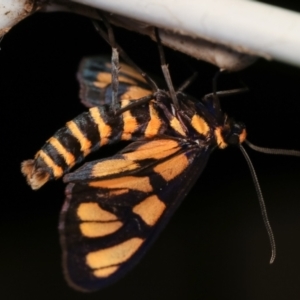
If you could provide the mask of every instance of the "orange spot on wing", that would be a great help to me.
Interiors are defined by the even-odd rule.
[[[119,189],[117,190],[109,191],[108,195],[108,199],[112,198],[113,197],[121,195],[126,194],[129,192],[129,189]]]
[[[137,214],[142,218],[144,222],[150,226],[152,226],[156,223],[163,213],[166,207],[166,205],[155,195],[151,195],[153,196],[148,197],[138,204],[133,208],[133,212]]]
[[[138,168],[140,166],[136,163],[131,161],[120,159],[111,159],[109,160],[103,161],[98,163],[94,165],[91,175],[94,177],[100,177],[107,176],[112,174],[121,173],[127,171],[133,170]]]
[[[150,94],[151,94],[151,91],[148,90],[140,87],[138,86],[130,86],[125,93],[121,96],[121,100],[122,102],[128,100],[137,100]]]
[[[120,64],[120,69],[119,73],[122,77],[127,75],[128,76],[129,76],[139,81],[147,83],[146,82],[146,81],[142,75],[136,71],[137,70],[125,64],[121,63]],[[137,81],[136,82],[137,85]]]
[[[80,224],[80,228],[81,232],[84,236],[92,238],[97,237],[102,237],[111,234],[115,232],[120,228],[123,226],[122,222],[118,221],[114,222],[84,222]]]
[[[115,221],[117,220],[117,216],[101,208],[98,203],[94,202],[89,202],[85,203],[82,203],[78,206],[77,211],[77,215],[81,221],[97,221],[101,222]]]
[[[94,276],[100,278],[104,278],[109,276],[116,272],[119,268],[119,266],[112,266],[110,267],[109,267],[98,269],[93,272]]]
[[[139,249],[143,242],[143,239],[139,238],[132,238],[122,243],[117,245],[106,249],[100,250],[94,252],[90,252],[86,257],[86,261],[88,266],[94,269],[98,269],[118,265],[126,261]]]
[[[102,88],[100,89],[107,87],[110,83],[111,85],[111,73],[105,72],[100,72],[97,76],[97,78],[96,76],[97,81],[94,81],[93,84],[97,87]]]
[[[145,82],[146,84],[146,81],[142,75],[136,71],[137,70],[123,63],[120,63],[119,77],[119,81],[124,83],[123,78],[126,78],[126,80],[132,80],[132,84],[138,84],[138,81]],[[108,61],[105,65],[107,69],[111,70],[111,63],[109,62]],[[108,72],[109,75],[110,73],[110,79],[111,77],[111,72]],[[121,80],[120,78],[121,76]],[[129,78],[130,77],[132,78]]]
[[[129,176],[125,176],[123,177],[117,178],[104,180],[94,181],[89,183],[89,186],[94,187],[104,188],[111,189],[122,189],[127,188],[133,190],[141,191],[147,193],[147,192],[151,192],[153,189],[151,185],[148,177],[139,177]]]
[[[139,161],[137,160],[152,159],[159,159],[167,157],[172,154],[176,152],[180,149],[178,142],[175,141],[170,139],[158,139],[160,140],[155,140],[148,142],[137,148],[134,152],[126,153],[122,154],[123,157],[128,160]]]
[[[184,154],[180,154],[166,161],[161,163],[154,167],[154,171],[158,173],[160,175],[167,181],[169,181],[173,179],[179,175],[186,169],[189,164],[189,162],[187,158]]]

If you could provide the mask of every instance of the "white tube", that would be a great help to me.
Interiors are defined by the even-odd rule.
[[[238,50],[246,49],[246,52],[255,54],[269,58],[273,58],[300,66],[300,14],[290,11],[265,4],[252,1],[242,0],[125,0],[73,0],[73,1],[94,7],[131,18],[193,37],[201,37],[230,46]]]

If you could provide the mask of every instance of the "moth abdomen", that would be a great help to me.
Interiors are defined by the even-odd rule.
[[[100,107],[94,107],[76,117],[55,133],[36,154],[34,160],[27,160],[22,163],[22,172],[27,179],[28,184],[34,189],[38,189],[48,181],[54,179],[60,178],[76,164],[80,162],[90,153],[97,150],[103,145],[107,144],[111,140],[120,140],[120,135],[116,133],[113,127],[118,128],[122,125],[123,121],[121,117],[117,117],[111,118],[109,108],[105,106]]]

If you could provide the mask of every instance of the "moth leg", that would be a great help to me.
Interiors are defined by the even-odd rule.
[[[179,92],[182,92],[188,87],[192,84],[197,77],[198,76],[198,72],[195,72],[191,75],[193,76],[191,76],[184,81],[177,90],[177,94]]]
[[[112,66],[112,90],[113,94],[112,99],[112,109],[114,113],[116,116],[122,114],[122,113],[131,109],[134,107],[147,103],[154,98],[154,94],[148,95],[146,96],[136,100],[135,102],[130,105],[125,106],[127,107],[120,108],[117,102],[118,92],[119,81],[118,78],[118,74],[120,66],[119,63],[119,55],[117,47],[115,41],[115,39],[112,26],[110,24],[106,19],[105,17],[102,17],[104,25],[106,26],[108,33],[108,35],[109,41],[112,47],[112,56],[111,60]]]
[[[135,101],[130,104],[122,108],[121,108],[115,112],[115,116],[119,116],[120,115],[126,111],[130,110],[135,107],[148,103],[151,100],[155,98],[155,94],[152,94],[148,95],[139,99],[133,100],[131,101]]]
[[[102,20],[104,24],[107,29],[109,44],[111,45],[112,49],[111,63],[112,87],[112,100],[111,107],[113,112],[116,113],[116,112],[119,107],[118,100],[117,102],[118,98],[119,78],[118,80],[120,66],[119,63],[119,55],[115,40],[113,29],[109,22],[107,21],[105,17],[102,16]]]
[[[224,97],[230,96],[247,92],[250,90],[245,86],[243,88],[239,88],[230,90],[222,91],[217,91],[217,81],[220,75],[227,71],[222,69],[218,71],[217,72],[213,79],[213,84],[212,82],[213,88],[213,92],[205,95],[203,98],[204,101],[207,102],[211,101],[211,99],[216,103],[214,104],[219,106],[217,107],[220,107],[219,98]]]
[[[126,53],[120,46],[120,45],[115,42],[115,46],[120,56],[126,63],[136,69],[136,70],[146,81],[151,88],[153,92],[155,92],[159,90],[158,86],[157,85],[153,79],[136,64],[134,62]],[[94,26],[97,31],[104,40],[109,44],[110,44],[109,38],[107,33],[101,28],[96,20],[92,20]]]
[[[250,90],[246,87],[242,88],[232,89],[231,90],[221,91],[216,92],[217,97],[220,98],[235,95],[245,93],[249,91]],[[204,96],[204,101],[209,101],[206,99],[211,98],[215,95],[213,93],[209,93]]]
[[[212,84],[213,92],[204,96],[202,100],[209,106],[211,106],[215,112],[216,118],[220,123],[222,123],[223,117],[222,110],[221,112],[221,107],[219,99],[219,95],[217,91],[217,81],[219,77],[219,75],[226,71],[221,69],[217,71],[212,81]]]
[[[168,67],[166,63],[165,56],[163,48],[159,35],[158,28],[155,28],[155,36],[157,41],[160,58],[162,71],[168,87],[172,101],[176,109],[180,108],[179,107],[178,99],[177,98],[173,83],[172,82],[170,74]]]
[[[107,41],[107,43],[111,46],[112,50],[111,63],[111,75],[112,95],[111,108],[114,113],[116,112],[119,107],[118,98],[118,90],[119,84],[118,75],[120,66],[119,65],[119,55],[112,27],[106,19],[102,14],[100,14],[103,22],[107,30],[107,33],[103,30],[95,20],[92,20],[94,26],[103,39]]]

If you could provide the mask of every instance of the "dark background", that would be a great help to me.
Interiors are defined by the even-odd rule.
[[[50,183],[35,193],[27,185],[20,172],[20,161],[31,158],[49,137],[66,122],[82,112],[85,108],[78,101],[78,86],[75,75],[79,61],[84,56],[102,53],[110,54],[110,49],[95,32],[89,20],[79,16],[64,14],[38,14],[22,22],[7,34],[1,44],[0,59],[1,137],[1,167],[0,288],[1,299],[201,299],[279,299],[300,299],[300,183],[300,158],[274,156],[248,151],[257,172],[265,199],[271,224],[274,231],[278,251],[275,263],[269,266],[270,247],[266,231],[264,227],[256,194],[246,163],[239,150],[235,148],[213,152],[207,167],[194,187],[159,238],[136,268],[113,286],[93,294],[81,294],[68,287],[62,275],[59,239],[57,228],[59,214],[64,198],[64,184],[60,181]],[[250,88],[250,93],[222,100],[223,111],[248,125],[248,139],[259,146],[300,149],[299,131],[300,125],[300,69],[276,62],[259,60],[255,65],[237,74],[222,76],[219,82],[220,90],[241,87],[241,80]],[[199,73],[199,78],[188,92],[199,98],[211,91],[211,80],[217,69],[167,49],[166,54],[175,84],[179,84],[187,78],[195,68]],[[116,30],[117,40],[140,67],[161,77],[157,48],[148,38],[122,30]],[[117,149],[108,148],[97,154],[102,157]]]

